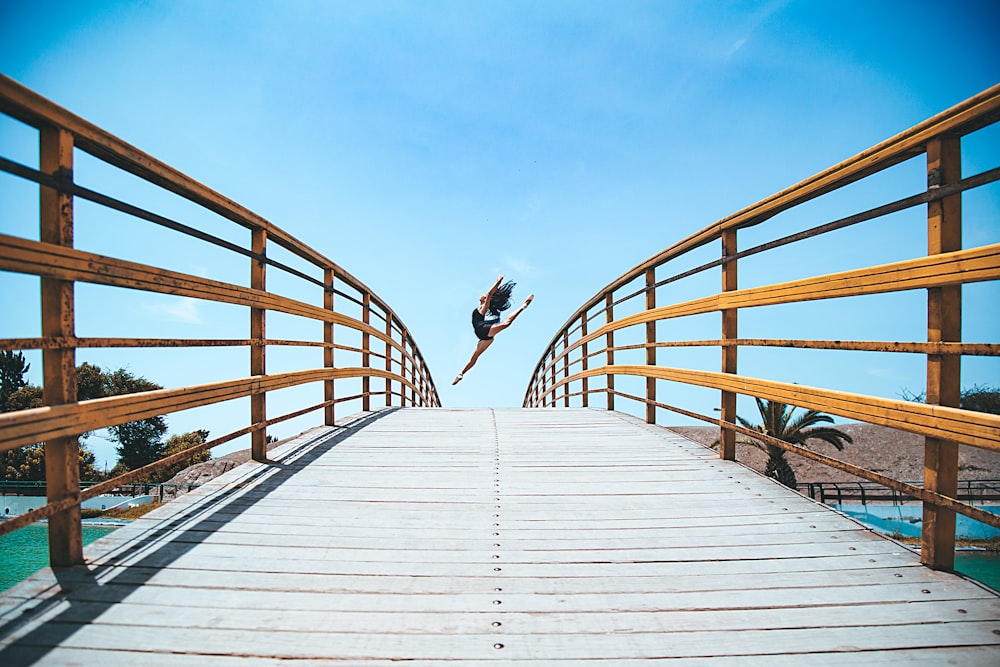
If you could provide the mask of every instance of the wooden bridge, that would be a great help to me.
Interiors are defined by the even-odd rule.
[[[272,463],[248,463],[91,546],[87,565],[35,578],[3,598],[1,664],[198,665],[303,663],[380,664],[436,662],[627,665],[682,658],[681,664],[907,664],[995,664],[1000,657],[1000,596],[973,582],[921,566],[917,554],[735,462],[719,460],[716,452],[620,413],[597,410],[390,409],[365,415],[338,428],[318,427],[272,452]]]
[[[47,505],[0,523],[0,536],[47,518],[51,569],[0,596],[0,664],[225,664],[440,662],[627,665],[659,660],[753,664],[918,662],[979,665],[1000,663],[998,593],[953,574],[956,514],[1000,527],[1000,517],[958,498],[960,447],[1000,450],[1000,417],[962,406],[962,366],[1000,355],[993,301],[962,311],[967,285],[1000,282],[1000,243],[995,222],[973,215],[974,247],[963,247],[963,198],[1000,181],[1000,165],[987,130],[1000,120],[1000,85],[681,240],[621,275],[579,307],[554,334],[528,380],[522,409],[443,409],[427,362],[399,315],[359,279],[282,228],[1,74],[0,113],[37,135],[38,154],[20,162],[0,154],[4,233],[0,235],[0,282],[18,273],[17,289],[40,294],[38,336],[0,338],[0,351],[40,350],[44,375],[38,403],[0,413],[0,456],[44,444]],[[736,463],[736,435],[829,465],[923,502],[920,556]],[[736,407],[757,399],[918,433],[925,438],[923,484],[902,482],[871,468],[853,465],[740,423]],[[246,338],[223,338],[210,329],[185,339],[78,336],[75,309],[78,284],[220,305],[249,317]],[[148,515],[83,554],[81,502],[243,438],[255,461]],[[247,421],[222,410],[214,439],[81,489],[79,436],[91,431],[194,409],[209,411],[241,399],[249,404]],[[169,354],[182,366],[196,348],[244,348],[246,365],[222,354],[203,384],[92,398],[79,396],[77,352],[98,348]],[[245,283],[224,272],[210,278],[169,268],[175,257],[112,256],[75,244],[75,229],[109,219],[138,235],[150,225],[227,263],[246,262]],[[803,352],[834,354],[856,369],[875,355],[916,357],[926,368],[924,403],[872,395],[813,373]],[[811,261],[778,279],[785,251],[849,232],[865,256],[818,275]],[[886,320],[926,320],[916,340],[874,340],[850,308],[859,298],[879,300]],[[717,425],[718,454],[659,428],[666,413]],[[791,308],[819,301],[839,328],[827,340],[805,337]],[[73,162],[79,155],[138,188],[108,193],[77,182]],[[879,195],[871,209],[808,207],[858,184]],[[268,454],[268,428],[312,417],[312,431]],[[35,199],[8,217],[11,180]],[[901,226],[894,244],[872,229],[889,219]],[[293,405],[275,400],[294,387],[314,397]],[[995,319],[971,328],[979,338],[963,337],[963,322],[977,315]],[[268,337],[267,322],[283,322],[288,337]],[[767,270],[736,273],[764,256]],[[963,176],[962,164],[992,166]],[[722,326],[703,334],[707,315]],[[278,354],[290,347],[316,356]]]

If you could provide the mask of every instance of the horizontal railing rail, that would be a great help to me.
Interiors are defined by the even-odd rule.
[[[440,406],[438,395],[424,357],[400,317],[361,281],[319,252],[273,223],[12,80],[0,74],[0,114],[38,131],[38,168],[0,155],[0,172],[38,187],[39,236],[0,234],[0,271],[39,277],[41,288],[41,336],[0,338],[0,351],[41,350],[44,407],[0,414],[0,452],[45,442],[47,505],[0,523],[0,535],[43,518],[49,518],[50,563],[57,567],[82,563],[80,502],[150,476],[227,442],[249,435],[253,459],[266,461],[267,427],[321,410],[326,425],[334,425],[337,405],[354,401],[365,411],[381,405]],[[250,415],[246,426],[123,475],[94,484],[82,485],[77,464],[82,433],[199,407],[215,405],[236,399],[250,399]],[[89,284],[237,306],[249,314],[248,336],[175,338],[76,336],[75,285]],[[87,400],[76,400],[76,350],[81,349],[202,348],[236,347],[249,349],[249,365],[224,371],[235,379]],[[74,247],[74,205],[78,200],[125,217],[131,225],[151,224],[247,261],[249,284],[239,284]],[[74,158],[81,152],[118,172],[136,177],[218,219],[223,226],[234,224],[248,237],[243,244],[208,232],[204,227],[74,182]],[[268,393],[303,385],[321,387],[322,400],[287,414],[267,416]],[[323,358],[311,367],[268,373],[267,350],[278,347],[316,348]],[[323,335],[271,338],[266,335],[268,313],[294,316],[313,325],[300,327]],[[285,295],[268,288],[268,270],[304,286],[299,291],[323,295],[315,302]],[[292,259],[279,262],[273,251],[287,252]],[[357,382],[357,389],[344,393],[343,382]],[[346,355],[353,363],[335,362],[338,355]]]
[[[962,139],[1000,121],[1000,86],[996,86],[880,144],[684,238],[619,276],[579,307],[555,333],[533,371],[524,398],[525,407],[590,406],[594,395],[603,395],[607,409],[615,409],[617,397],[638,405],[650,424],[661,409],[720,426],[720,457],[735,459],[737,434],[804,456],[924,501],[922,560],[935,568],[953,569],[956,512],[999,527],[1000,517],[957,500],[959,445],[1000,451],[1000,416],[959,408],[962,358],[1000,356],[1000,344],[993,341],[969,341],[962,338],[962,285],[1000,280],[1000,243],[962,248],[962,197],[1000,180],[1000,166],[995,163],[971,176],[962,177]],[[736,414],[737,396],[752,397],[921,434],[926,438],[923,486],[912,484],[799,447],[741,425]],[[737,267],[748,258],[767,255],[787,246],[912,210],[926,208],[927,255],[747,288],[738,287]],[[854,297],[918,291],[926,292],[927,340],[824,340],[739,336],[739,314],[750,309],[818,301],[841,302]],[[737,354],[740,348],[802,349],[926,355],[926,404],[859,393],[773,380],[738,373]],[[796,212],[800,219],[816,218],[813,212],[799,213],[806,204],[924,156],[927,185],[922,191],[820,224],[796,222],[798,230],[739,251],[737,234],[754,227],[757,236],[784,213]],[[720,391],[719,415],[712,416],[657,400],[657,389],[663,382]],[[719,337],[680,341],[663,335],[657,324],[719,313],[722,327]],[[674,348],[717,348],[723,360],[719,372],[658,363],[657,352]],[[680,293],[679,282],[711,272],[721,273],[721,292],[661,304],[666,289]],[[697,264],[696,251],[721,241],[720,258]],[[646,384],[641,396],[616,386],[616,379]],[[615,358],[643,352],[645,363],[623,363]]]

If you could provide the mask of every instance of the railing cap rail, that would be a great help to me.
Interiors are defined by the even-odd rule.
[[[386,303],[360,280],[325,256],[273,223],[227,197],[53,102],[6,75],[0,73],[0,111],[38,129],[55,126],[64,129],[73,135],[75,146],[104,161],[200,205],[248,229],[260,229],[266,232],[269,239],[320,268],[334,270],[337,276],[360,292],[367,292],[381,309],[392,312]]]

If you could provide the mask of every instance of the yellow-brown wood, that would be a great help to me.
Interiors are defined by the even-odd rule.
[[[604,296],[605,302],[606,323],[605,327],[606,331],[605,335],[606,339],[606,366],[612,366],[615,364],[614,355],[615,350],[614,341],[614,330],[608,326],[614,321],[613,312],[613,292],[607,291]],[[613,374],[609,373],[605,377],[607,392],[607,410],[615,410],[615,379]],[[586,341],[588,337],[584,334],[581,339]]]
[[[734,308],[721,310],[721,336],[724,341],[738,338],[738,310]],[[727,460],[735,460],[736,450],[736,435],[734,431],[723,428],[720,433],[720,444],[719,448],[720,458]],[[722,391],[720,399],[721,420],[730,423],[736,422],[736,392]],[[731,292],[738,290],[737,269],[737,261],[734,259],[722,265],[722,292]],[[722,373],[737,374],[737,346],[725,346],[721,347],[722,357]],[[732,228],[724,231],[722,237],[722,253],[723,259],[734,256],[737,251],[737,230]]]
[[[366,323],[347,316],[289,298],[240,286],[132,262],[114,259],[82,251],[60,247],[41,242],[0,234],[0,269],[58,279],[107,285],[274,310],[323,322],[330,322],[364,332],[398,348],[398,343],[387,338],[384,333]]]
[[[958,355],[1000,356],[1000,345],[984,343],[855,341],[825,340],[770,339],[719,339],[672,341],[658,341],[655,347],[684,347],[753,346],[776,347],[884,352],[899,352],[925,354]],[[618,346],[616,350],[644,349],[646,344]]]
[[[715,372],[665,367],[650,367],[643,365],[617,365],[588,369],[587,374],[591,376],[609,374],[649,377],[705,387],[773,400],[808,409],[814,409],[840,416],[940,438],[955,440],[964,444],[1000,452],[1000,416],[962,409],[866,395]],[[568,382],[578,381],[584,373],[579,373],[568,378]],[[559,386],[547,389],[551,393]]]
[[[922,561],[933,568],[953,570],[956,518],[953,510],[925,502],[923,506],[922,539]],[[945,285],[928,288],[928,342],[952,342],[961,340],[961,317],[962,295],[960,285]],[[953,195],[928,204],[928,255],[936,255],[960,250],[962,246],[962,220],[961,195]],[[957,495],[959,446],[956,441],[930,436],[925,438],[924,485],[930,491],[949,496]],[[928,404],[958,407],[960,403],[961,383],[961,358],[951,355],[927,355],[927,372],[926,399]],[[935,188],[961,180],[961,158],[960,139],[955,136],[931,141],[927,153],[928,187]]]
[[[323,322],[324,342],[331,346],[325,347],[323,353],[323,368],[333,368],[335,364],[335,352],[332,346],[335,341],[335,325],[331,322]],[[324,424],[332,427],[335,423],[335,385],[334,380],[330,379],[324,382],[324,398],[328,404],[324,411]],[[332,268],[325,268],[324,273],[324,284],[329,288],[324,290],[324,309],[335,312],[335,295],[333,291],[337,272]]]
[[[319,267],[334,266],[344,281],[360,291],[368,291],[364,283],[339,267],[320,253],[271,222],[168,165],[63,108],[8,77],[0,73],[0,111],[38,128],[49,127],[61,127],[73,137],[75,146],[114,166],[188,199],[205,208],[249,229],[263,229],[270,238],[298,256]]]
[[[392,347],[386,342],[385,349],[385,370],[390,374],[392,370],[392,357],[391,353]],[[385,387],[384,400],[387,407],[392,405],[392,391],[391,380],[387,379],[385,382]],[[391,340],[392,334],[392,314],[387,312],[385,322],[385,333]]]
[[[651,424],[656,422],[656,408],[654,404],[656,400],[656,377],[646,377],[646,422]],[[656,348],[651,345],[657,340],[656,329],[656,321],[647,321],[645,326],[646,350],[646,365],[651,366],[656,366]],[[653,311],[656,307],[655,267],[651,267],[645,270],[645,306],[647,311]]]
[[[362,366],[366,368],[370,367],[370,334],[366,329],[362,329]],[[371,410],[370,397],[370,383],[369,376],[362,376],[362,407],[365,412]],[[362,319],[365,326],[370,329],[371,295],[368,291],[363,294]]]
[[[569,386],[569,382],[564,385],[563,403],[564,407],[570,407]],[[564,379],[569,377],[569,357],[567,355],[563,357],[563,377]],[[563,346],[564,348],[568,347],[569,341],[569,334],[568,330],[564,330],[563,335]]]
[[[266,376],[266,347],[262,342],[266,337],[266,309],[253,306],[250,310],[250,335],[254,342],[250,351],[250,376]],[[257,425],[266,422],[266,392],[256,391],[250,395],[250,425]],[[251,260],[251,289],[261,292],[266,292],[266,265],[264,260],[255,258]],[[265,429],[256,429],[251,435],[251,453],[253,460],[263,462],[267,460],[266,433]],[[266,255],[267,241],[267,232],[262,229],[254,229],[252,233],[252,251],[257,257],[262,258]]]
[[[799,280],[717,294],[667,306],[658,307],[613,321],[574,342],[564,354],[583,343],[605,335],[610,331],[661,320],[732,309],[893,292],[961,284],[1000,279],[1000,243],[861,269],[830,274]]]
[[[554,350],[549,363],[549,371],[550,381],[554,387],[557,381],[557,361],[562,358],[559,354],[558,356]],[[553,392],[552,398],[547,407],[555,407],[557,404],[557,397],[555,392]]]
[[[581,384],[581,402],[582,407],[589,407],[589,403],[588,399],[589,393],[589,377],[584,377]],[[582,346],[581,360],[582,370],[586,371],[589,366],[588,346],[585,342]],[[581,336],[586,337],[588,320],[585,313],[581,321]]]
[[[0,451],[57,437],[90,431],[128,422],[248,396],[257,391],[269,392],[298,385],[334,379],[373,377],[393,379],[411,385],[409,381],[376,368],[350,367],[340,367],[329,369],[321,368],[268,375],[172,389],[168,389],[96,399],[68,405],[45,407],[0,414]]]
[[[59,503],[69,500],[78,502],[80,490],[78,433],[69,433],[54,437],[44,438],[47,503]],[[43,336],[75,337],[74,286],[72,281],[44,276],[41,282],[41,323]],[[83,563],[82,536],[79,504],[74,504],[51,516],[48,527],[49,558],[52,567],[66,567]],[[43,350],[43,401],[50,407],[76,403],[75,349],[68,347]],[[58,246],[73,247],[73,198],[50,187],[40,187],[40,240]],[[73,140],[70,134],[57,128],[45,127],[40,131],[40,167],[42,172],[55,176],[62,182],[71,183],[73,178]]]

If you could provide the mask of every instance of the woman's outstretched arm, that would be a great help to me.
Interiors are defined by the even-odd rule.
[[[501,273],[491,288],[486,292],[484,301],[480,305],[478,309],[480,313],[485,316],[492,298],[494,294],[499,287],[503,280],[504,276]]]

